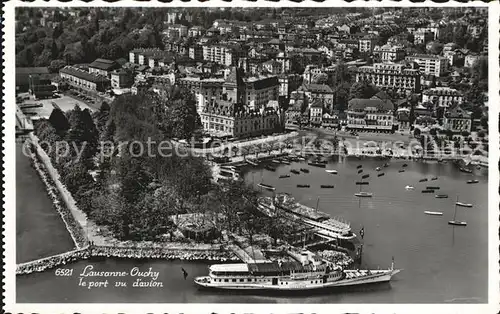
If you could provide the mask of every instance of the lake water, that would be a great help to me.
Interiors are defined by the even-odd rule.
[[[324,169],[308,166],[304,163],[293,163],[289,165],[280,165],[276,172],[252,168],[245,176],[246,182],[257,184],[262,181],[276,187],[276,192],[287,192],[293,194],[303,204],[315,207],[319,200],[319,209],[332,215],[348,220],[356,234],[363,225],[365,229],[363,257],[363,267],[376,268],[388,268],[394,255],[396,267],[404,269],[389,284],[385,284],[322,292],[311,295],[275,296],[197,290],[192,280],[194,276],[207,274],[207,264],[198,262],[139,261],[116,259],[81,261],[65,267],[74,269],[72,277],[57,277],[53,271],[17,277],[17,302],[122,302],[229,303],[400,303],[487,302],[488,262],[488,246],[487,169],[474,170],[474,174],[460,173],[452,164],[424,163],[393,160],[388,168],[383,168],[384,176],[378,178],[375,168],[383,165],[384,161],[354,159],[331,160],[326,168],[339,170],[337,175],[327,174]],[[163,288],[130,288],[133,278],[129,278],[128,288],[101,288],[89,289],[78,286],[78,274],[90,263],[98,270],[127,271],[136,266],[143,270],[159,271]],[[358,199],[354,195],[360,188],[354,184],[363,175],[358,173],[357,165],[363,165],[363,174],[370,174],[369,184],[362,189],[373,193],[373,198]],[[460,201],[474,204],[474,208],[457,208],[457,219],[467,221],[467,227],[453,227],[446,223],[453,218],[457,194]],[[433,194],[421,194],[425,186],[440,186],[439,194],[449,194],[449,199],[436,199]],[[310,168],[310,174],[291,175],[291,178],[279,179],[279,174],[289,174],[291,168],[298,169],[305,167]],[[423,213],[427,210],[443,212],[443,216],[428,216]],[[437,176],[439,180],[419,183],[419,178]],[[335,189],[320,189],[321,184],[333,184]],[[465,184],[471,177],[479,180],[479,184]],[[186,269],[189,275],[187,280],[183,280],[181,268]],[[296,184],[310,184],[312,188],[298,189]],[[403,163],[408,163],[405,173],[398,172]],[[405,185],[412,185],[416,188],[410,192],[405,189]],[[64,243],[65,236],[57,234]]]

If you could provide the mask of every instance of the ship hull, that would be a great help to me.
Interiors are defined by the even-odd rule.
[[[399,272],[400,270],[373,271],[378,272],[371,275],[360,277],[356,277],[349,279],[344,279],[320,284],[318,279],[295,281],[284,281],[282,285],[281,283],[274,285],[267,283],[262,284],[252,283],[226,283],[226,284],[207,282],[203,282],[203,279],[210,277],[199,277],[195,279],[195,282],[199,287],[220,290],[236,290],[259,291],[283,291],[283,292],[320,290],[338,287],[346,287],[362,285],[366,285],[380,283],[389,282],[393,276]],[[347,273],[356,271],[346,271]]]

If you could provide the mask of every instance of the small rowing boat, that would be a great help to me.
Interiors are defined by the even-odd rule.
[[[382,169],[380,167],[375,167],[377,168],[374,170],[379,171]]]
[[[369,178],[370,175],[368,174],[366,174],[362,176],[362,180],[363,179]]]
[[[434,196],[436,197],[434,198],[448,198],[448,195],[446,194],[438,194]]]
[[[424,179],[420,179],[419,182],[426,182],[429,180],[426,178],[422,178]]]
[[[308,188],[311,186],[309,185],[298,184],[297,187],[300,188]]]
[[[272,162],[277,164],[281,164],[281,161],[279,160],[273,159]]]
[[[285,178],[290,178],[290,175],[286,174],[284,175],[280,175],[279,177],[280,179]]]
[[[287,160],[282,159],[281,161],[280,159],[281,164],[283,164],[290,165],[291,163]]]
[[[291,169],[290,172],[296,174],[300,174],[300,171],[295,169]]]
[[[461,171],[465,173],[472,173],[472,170],[467,168],[461,167],[460,170]]]
[[[448,224],[452,225],[461,226],[465,226],[468,224],[464,221],[460,221],[452,220],[447,222],[449,223]]]
[[[404,171],[406,170],[402,169],[398,171],[399,173],[406,172]]]
[[[475,184],[479,182],[479,180],[469,180],[468,179],[467,184]]]
[[[362,165],[358,165],[357,168],[358,169],[362,168]]]
[[[430,190],[426,189],[427,190],[422,190],[421,193],[434,193],[434,190]]]
[[[427,186],[426,189],[431,190],[438,190],[441,188],[437,186]]]
[[[380,177],[385,175],[385,173],[380,173],[376,176]]]
[[[319,187],[324,188],[334,188],[334,185],[322,185]]]
[[[443,214],[442,212],[426,211],[423,212],[428,215],[442,216]]]
[[[270,185],[262,183],[259,183],[258,186],[265,189],[272,191],[276,190],[276,188]]]
[[[254,166],[258,166],[260,164],[257,162],[253,161],[249,159],[247,159],[246,162],[247,163],[250,165]]]
[[[373,195],[372,193],[366,192],[361,192],[353,194],[358,197],[372,197]]]
[[[403,168],[407,167],[409,165],[405,163],[405,164],[402,165]]]
[[[324,170],[328,173],[332,174],[336,174],[339,172],[336,170],[330,169],[332,170]]]
[[[360,174],[364,171],[361,169],[359,171],[358,169],[358,174]]]
[[[309,170],[305,168],[302,168],[299,170],[305,173],[309,173]]]
[[[456,205],[458,206],[465,207],[469,207],[467,208],[473,207],[473,205],[469,203],[456,202]]]
[[[382,166],[384,167],[388,167],[389,165],[390,164],[386,163]]]
[[[434,180],[438,180],[438,177],[432,177],[431,180],[433,181]]]
[[[356,185],[369,185],[369,182],[358,181],[357,183],[356,181]]]

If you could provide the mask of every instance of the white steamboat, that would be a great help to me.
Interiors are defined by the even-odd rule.
[[[210,266],[208,276],[196,277],[194,281],[200,287],[233,290],[256,290],[301,291],[369,284],[385,282],[389,282],[394,275],[401,271],[394,268],[394,262],[388,270],[343,270],[340,266],[336,266],[329,262],[323,261],[320,257],[304,254],[304,260],[300,262],[272,262],[227,264],[216,264]]]

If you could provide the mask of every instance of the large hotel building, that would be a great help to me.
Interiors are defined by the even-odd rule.
[[[392,88],[401,94],[419,93],[421,88],[420,82],[421,78],[420,71],[406,67],[402,64],[388,63],[376,63],[371,66],[363,66],[359,68],[356,73],[356,82],[367,81],[378,87],[385,88]]]

